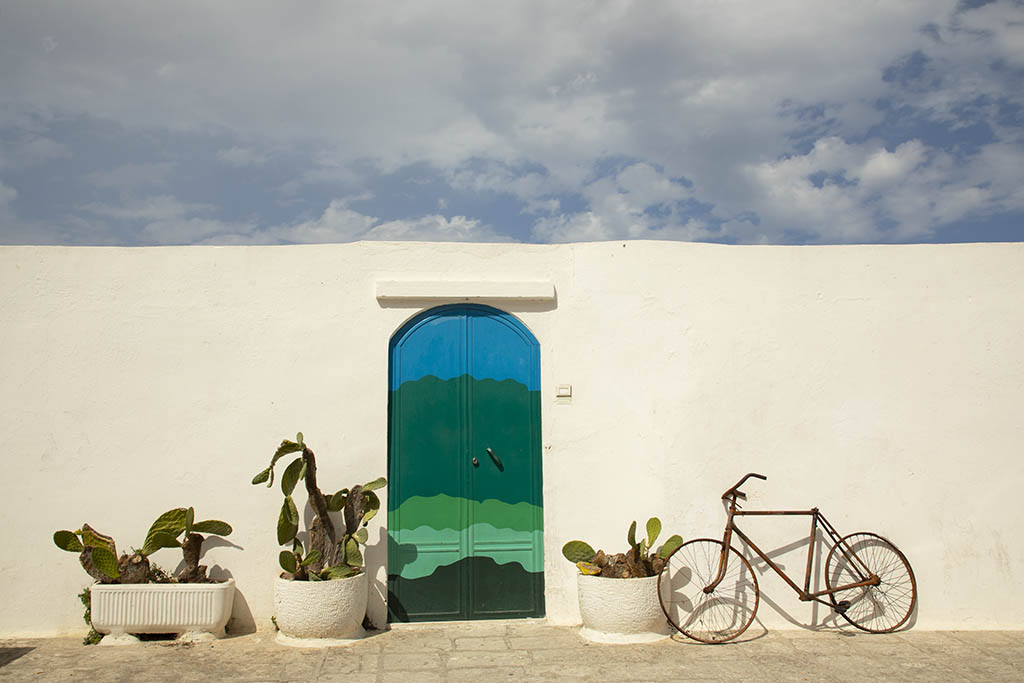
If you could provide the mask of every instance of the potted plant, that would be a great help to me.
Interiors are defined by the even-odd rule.
[[[277,543],[289,547],[279,553],[279,563],[284,571],[275,582],[275,622],[279,630],[279,641],[288,644],[305,644],[296,640],[318,639],[320,644],[343,644],[362,637],[368,587],[360,546],[365,545],[368,537],[367,524],[380,510],[380,501],[374,491],[386,485],[386,479],[382,477],[368,483],[341,489],[329,496],[321,492],[317,479],[317,467],[314,452],[305,444],[301,431],[294,441],[284,440],[276,450],[268,467],[254,477],[251,483],[273,485],[275,464],[283,457],[292,453],[300,454],[285,469],[281,477],[281,488],[284,498],[277,524]],[[303,481],[314,516],[307,529],[305,544],[298,538],[300,514],[292,495],[299,481]],[[336,526],[330,513],[341,513],[340,526]]]
[[[230,617],[234,593],[234,580],[216,581],[207,577],[207,566],[198,564],[205,539],[202,533],[226,536],[233,532],[230,524],[217,520],[194,521],[194,508],[173,508],[161,515],[151,526],[141,549],[119,555],[113,538],[97,531],[86,522],[77,531],[59,530],[53,534],[54,543],[62,550],[79,553],[79,560],[86,572],[96,581],[81,597],[86,607],[87,620],[93,628],[85,642],[98,642],[106,633],[115,637],[102,640],[105,644],[135,642],[134,633],[173,633],[194,638],[201,634],[214,637],[223,637],[226,624]],[[169,575],[150,561],[149,557],[159,549],[179,546],[183,553],[183,566],[173,575]]]
[[[658,574],[664,566],[667,557],[683,543],[680,535],[673,535],[651,555],[651,550],[662,529],[660,519],[653,517],[646,523],[647,539],[636,539],[636,520],[630,525],[627,537],[629,548],[626,553],[607,554],[602,550],[595,551],[587,542],[577,540],[566,543],[562,550],[564,556],[578,567],[578,597],[583,627],[580,634],[591,641],[612,643],[648,642],[668,637],[671,632],[658,598]]]

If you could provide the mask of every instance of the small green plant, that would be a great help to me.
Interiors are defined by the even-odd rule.
[[[77,531],[59,530],[53,534],[53,542],[62,550],[79,553],[79,560],[86,572],[98,582],[128,584],[168,581],[167,573],[150,563],[149,556],[161,548],[180,547],[183,552],[184,566],[171,580],[181,583],[199,583],[208,581],[206,575],[207,567],[198,564],[204,538],[201,533],[225,536],[233,532],[230,524],[217,520],[194,522],[194,508],[173,508],[161,515],[150,527],[141,551],[133,548],[131,554],[118,554],[114,538],[97,531],[85,522]]]
[[[284,456],[294,453],[301,454],[286,467],[281,477],[281,488],[284,498],[277,525],[277,538],[280,545],[291,546],[279,553],[279,562],[287,579],[315,581],[337,579],[355,575],[362,570],[363,558],[360,546],[366,544],[368,538],[367,523],[380,511],[380,500],[374,491],[387,485],[386,479],[382,477],[365,484],[342,489],[327,497],[317,484],[317,467],[314,453],[304,442],[300,431],[294,441],[283,440],[273,456],[269,466],[254,477],[251,484],[256,485],[266,482],[269,489],[274,483],[274,466]],[[314,516],[309,526],[306,545],[299,540],[299,512],[292,495],[299,481],[303,481]],[[343,525],[340,533],[330,515],[341,511]]]
[[[97,644],[102,640],[103,636],[92,627],[91,616],[91,593],[89,587],[85,587],[78,596],[84,607],[83,619],[90,628],[88,633],[83,640],[83,645],[92,645]]]
[[[628,552],[611,555],[607,554],[602,550],[595,551],[587,542],[576,540],[570,541],[563,546],[562,553],[569,561],[574,563],[584,575],[598,575],[611,578],[638,578],[654,576],[660,573],[669,555],[682,545],[683,539],[678,535],[673,535],[651,555],[651,550],[662,529],[661,521],[655,517],[651,517],[646,524],[647,538],[636,539],[637,522],[633,521],[627,534]]]

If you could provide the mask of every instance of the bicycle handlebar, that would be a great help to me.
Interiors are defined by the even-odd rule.
[[[738,490],[740,486],[744,484],[751,477],[763,480],[767,480],[767,476],[752,472],[747,474],[732,487],[724,492],[722,496],[723,501],[732,495],[745,500],[747,495]]]

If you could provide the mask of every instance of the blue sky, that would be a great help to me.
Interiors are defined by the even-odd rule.
[[[506,2],[176,2],[7,0],[0,7],[0,244],[124,245],[318,243],[367,239],[549,242],[650,239],[779,244],[1024,241],[1024,2],[902,0],[898,2],[766,1]]]

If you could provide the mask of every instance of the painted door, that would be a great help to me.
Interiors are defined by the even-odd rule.
[[[469,304],[437,307],[417,316],[396,333],[391,341],[388,516],[389,550],[389,620],[394,621],[430,621],[544,616],[539,377],[539,347],[533,335],[514,317],[490,307]]]

